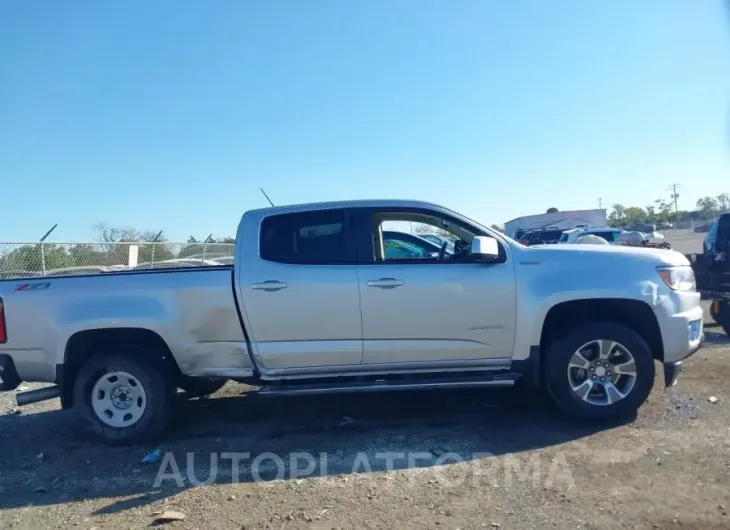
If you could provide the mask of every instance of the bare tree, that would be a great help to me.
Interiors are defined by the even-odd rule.
[[[145,230],[141,231],[130,227],[114,227],[104,222],[100,222],[93,227],[99,251],[111,256],[110,260],[116,263],[127,254],[129,246],[124,243],[156,243],[152,245],[139,245],[139,262],[158,261],[175,258],[175,253],[166,243],[167,239],[161,235],[159,230]]]
[[[446,230],[427,224],[417,223],[414,228],[414,232],[418,234],[423,234],[432,233],[440,235],[444,237],[452,237],[452,234]]]
[[[96,240],[100,243],[116,243],[122,241],[137,241],[141,235],[136,229],[128,227],[113,227],[104,222],[98,222],[93,228]]]

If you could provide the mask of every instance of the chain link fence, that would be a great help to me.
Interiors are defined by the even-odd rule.
[[[679,221],[674,224],[674,229],[681,230],[694,231],[694,229],[710,225],[714,221],[711,219],[692,219],[688,220]]]
[[[130,242],[96,243],[74,242],[67,243],[9,242],[0,242],[0,279],[38,276],[83,275],[125,270],[233,265],[234,243]]]

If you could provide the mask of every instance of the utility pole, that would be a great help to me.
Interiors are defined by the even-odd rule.
[[[677,189],[681,187],[681,186],[682,185],[674,183],[676,184],[671,184],[668,189],[672,192],[671,196],[674,202],[675,208],[675,219],[678,223],[679,220],[678,209],[678,200],[679,194],[677,193]]]
[[[599,209],[602,209],[602,198],[599,197],[598,200]]]

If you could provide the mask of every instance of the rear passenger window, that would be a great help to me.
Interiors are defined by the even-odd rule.
[[[320,210],[320,211],[275,215],[265,218],[262,223],[261,229],[260,252],[261,258],[270,261],[295,264],[336,264],[355,263],[352,247],[346,236],[344,210]]]

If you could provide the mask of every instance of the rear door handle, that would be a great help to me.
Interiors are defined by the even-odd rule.
[[[405,283],[401,280],[398,280],[394,278],[381,278],[377,280],[372,280],[367,282],[367,286],[380,288],[383,289],[392,289],[403,285]]]
[[[283,282],[272,280],[268,280],[263,282],[253,284],[253,289],[266,291],[270,292],[276,291],[287,288],[287,284]]]

